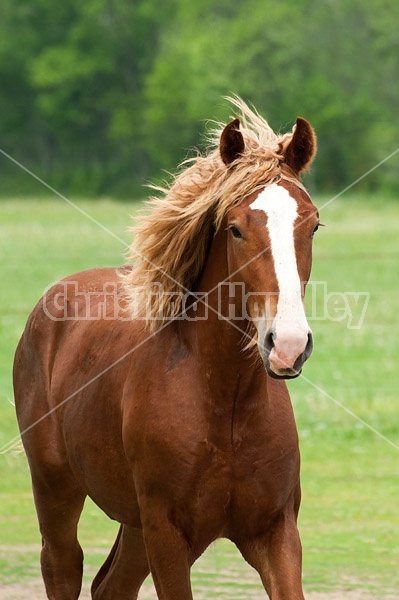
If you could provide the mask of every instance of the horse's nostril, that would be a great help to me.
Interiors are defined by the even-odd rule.
[[[264,344],[266,351],[270,353],[274,346],[274,334],[270,329],[266,335]]]
[[[313,337],[311,332],[308,333],[308,338],[306,347],[304,353],[305,360],[307,360],[310,356],[312,352],[313,348]]]

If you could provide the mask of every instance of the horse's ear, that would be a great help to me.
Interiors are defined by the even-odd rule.
[[[219,148],[221,157],[224,163],[228,166],[243,153],[245,146],[243,136],[239,130],[240,126],[240,122],[238,118],[236,118],[225,126],[220,139],[220,144]]]
[[[298,174],[307,169],[312,162],[315,156],[317,148],[316,136],[314,131],[308,121],[303,118],[298,117],[296,121],[296,126],[292,138],[285,151],[285,162],[292,168],[294,172]]]

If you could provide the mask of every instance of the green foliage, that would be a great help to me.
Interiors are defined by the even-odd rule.
[[[255,105],[276,130],[290,127],[299,113],[314,124],[319,138],[319,153],[311,184],[322,190],[344,188],[397,148],[397,99],[399,95],[397,25],[399,9],[391,0],[275,1],[244,0],[240,3],[212,0],[195,3],[177,0],[160,3],[155,0],[86,0],[65,0],[61,6],[48,0],[2,0],[0,18],[5,35],[0,36],[0,132],[3,148],[58,188],[72,192],[128,194],[162,170],[174,168],[187,154],[188,149],[201,143],[205,119],[227,119],[230,115],[222,96],[236,92]],[[395,190],[398,155],[380,167],[360,184],[365,188]],[[5,177],[19,183],[15,168],[2,158],[1,167]]]

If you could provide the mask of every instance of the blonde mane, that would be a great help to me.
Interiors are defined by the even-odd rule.
[[[167,187],[152,187],[161,195],[148,200],[150,211],[139,219],[138,225],[130,229],[135,235],[127,259],[134,262],[132,268],[122,275],[124,290],[132,316],[145,318],[152,332],[161,326],[164,320],[178,315],[182,309],[181,295],[192,289],[202,273],[211,241],[228,210],[242,202],[250,193],[284,177],[299,183],[297,177],[284,163],[284,151],[292,138],[293,132],[282,135],[275,134],[268,124],[258,113],[251,110],[243,100],[236,96],[227,98],[239,111],[240,127],[245,143],[245,151],[227,168],[219,154],[219,142],[224,126],[220,125],[210,136],[211,148],[205,155],[199,155],[182,163],[181,170]]]

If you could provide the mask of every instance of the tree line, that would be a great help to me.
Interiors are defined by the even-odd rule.
[[[235,92],[254,105],[276,131],[291,128],[298,114],[308,119],[316,129],[320,151],[307,183],[323,192],[343,189],[394,151],[398,144],[398,39],[399,5],[391,0],[240,0],[202,0],[196,3],[185,0],[99,0],[2,0],[0,11],[0,136],[2,149],[61,191],[95,195],[107,194],[123,196],[138,194],[141,185],[175,167],[193,147],[202,147],[208,119],[227,121],[232,111],[223,97]],[[393,191],[397,180],[398,154],[359,182],[362,189]],[[23,177],[11,162],[1,155],[0,172],[4,190],[19,191]]]

